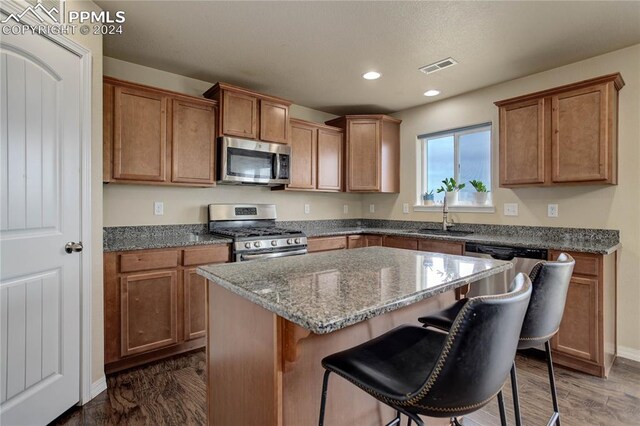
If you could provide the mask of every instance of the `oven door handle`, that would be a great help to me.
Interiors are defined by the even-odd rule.
[[[284,257],[299,255],[307,254],[307,249],[305,248],[303,249],[280,252],[269,253],[255,254],[241,254],[241,260],[243,261],[263,259],[271,258]]]

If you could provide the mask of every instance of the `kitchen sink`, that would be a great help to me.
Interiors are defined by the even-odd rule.
[[[469,235],[474,233],[472,231],[450,230],[446,230],[446,231],[439,229],[421,229],[417,232],[424,234],[436,235],[449,236],[464,236]]]

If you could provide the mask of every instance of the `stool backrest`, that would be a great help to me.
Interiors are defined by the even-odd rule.
[[[425,415],[433,415],[451,412],[462,414],[474,411],[484,405],[500,391],[509,373],[515,356],[523,321],[531,295],[531,280],[524,274],[520,273],[515,277],[511,292],[503,294],[470,298],[460,311],[455,319],[433,370],[422,387],[407,400],[407,405],[411,405]]]
[[[563,315],[569,284],[573,271],[575,261],[569,254],[561,253],[556,261],[545,261],[537,263],[529,275],[532,282],[532,294],[521,332],[519,348],[524,349],[537,346],[547,341],[557,332]]]

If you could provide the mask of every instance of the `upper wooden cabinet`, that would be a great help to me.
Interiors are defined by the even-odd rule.
[[[326,122],[326,124],[338,127],[344,130],[346,142],[346,191],[351,192],[379,192],[396,193],[400,191],[400,120],[384,115],[348,115]]]
[[[308,190],[337,192],[342,190],[343,160],[343,133],[341,129],[303,120],[291,119],[290,124],[291,146],[292,150],[291,157],[291,180],[285,189],[292,190]]]
[[[110,78],[104,77],[103,162],[103,182],[193,186],[215,186],[215,138],[216,102]]]
[[[225,83],[218,83],[203,94],[207,98],[217,100],[220,106],[219,111],[219,125],[218,136],[229,136],[247,139],[257,139],[268,142],[289,143],[289,108],[291,103],[286,100],[252,91]]]
[[[499,109],[500,186],[505,187],[562,185],[567,184],[617,184],[617,125],[618,91],[625,85],[621,75],[617,73],[497,102]]]

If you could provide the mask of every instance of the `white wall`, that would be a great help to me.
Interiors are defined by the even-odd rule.
[[[401,193],[390,195],[368,195],[363,197],[363,217],[437,221],[442,219],[441,213],[413,212],[409,214],[402,214],[402,203],[415,203],[419,160],[416,155],[417,135],[488,122],[493,122],[493,196],[497,213],[464,213],[452,214],[456,222],[578,227],[620,229],[623,248],[619,254],[618,343],[623,354],[640,356],[640,237],[640,44],[566,66],[393,114],[403,120],[401,134]],[[497,188],[498,182],[498,114],[493,102],[499,100],[620,71],[627,85],[620,90],[619,107],[619,186],[580,186],[556,188],[537,188],[503,189]],[[508,217],[503,215],[503,203],[519,203],[519,217]],[[557,203],[559,207],[559,218],[547,218],[547,203]],[[370,214],[367,206],[371,203],[376,204],[376,214]]]
[[[277,205],[278,218],[282,220],[305,219],[356,218],[361,216],[361,196],[357,194],[345,194],[283,191],[272,191],[267,188],[222,186],[211,188],[170,188],[155,186],[107,184],[104,187],[104,226],[197,223],[204,223],[206,219],[205,205],[212,203],[232,203],[239,202],[262,203],[273,203]],[[213,83],[197,80],[104,56],[104,75],[198,96],[211,87]],[[297,105],[292,105],[290,112],[292,117],[322,123],[336,116]],[[164,216],[153,216],[153,201],[164,201]],[[304,214],[304,204],[310,204],[311,214]],[[344,204],[348,205],[349,214],[342,213]]]

